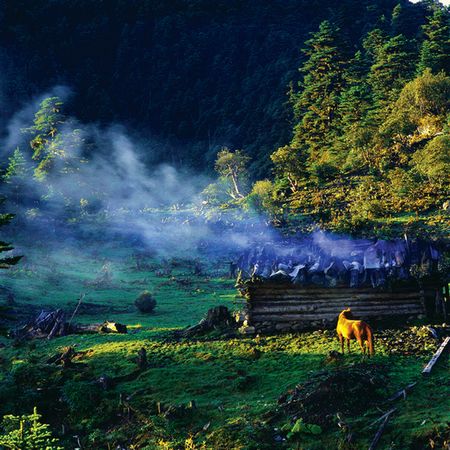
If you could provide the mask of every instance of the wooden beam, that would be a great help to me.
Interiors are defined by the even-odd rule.
[[[422,375],[429,375],[431,372],[434,366],[448,345],[450,341],[450,336],[445,338],[445,339],[440,346],[428,363],[422,372]]]
[[[390,300],[388,301],[399,299],[417,299],[419,302],[421,298],[420,292],[404,293],[390,293],[374,291],[370,293],[359,293],[355,292],[341,293],[331,289],[328,291],[321,294],[316,294],[313,292],[299,292],[291,290],[275,291],[269,291],[261,290],[250,293],[250,298],[255,300],[268,298],[273,299],[283,298],[286,299],[302,299],[313,301],[325,301],[331,299],[343,299],[341,298],[352,300]]]
[[[318,312],[314,313],[269,313],[262,313],[250,311],[248,313],[250,322],[280,322],[307,321],[311,322],[324,320],[331,321],[337,321],[338,314],[334,313],[322,313]],[[393,316],[406,316],[418,314],[421,314],[422,310],[398,310],[397,312],[394,310],[388,310],[384,311],[365,312],[364,318],[377,318]]]
[[[422,303],[419,297],[399,298],[376,298],[338,297],[329,296],[328,298],[322,298],[320,299],[308,297],[284,296],[282,297],[268,296],[266,297],[250,297],[247,301],[250,303],[263,303],[267,302],[274,303],[290,302],[308,304],[324,304],[337,303],[337,304],[345,302],[350,304],[367,303],[392,305],[406,303],[413,303],[422,304]]]
[[[293,305],[285,306],[271,305],[264,306],[256,305],[249,308],[250,314],[261,314],[268,313],[272,314],[287,313],[309,313],[323,314],[332,313],[338,315],[348,304],[330,305],[327,307],[318,307],[314,305]],[[423,310],[422,305],[408,304],[399,306],[391,307],[385,305],[374,306],[370,305],[365,305],[361,306],[357,305],[352,305],[352,311],[357,319],[359,315],[381,313],[388,311],[394,314],[400,312],[408,313],[408,312],[420,314]]]

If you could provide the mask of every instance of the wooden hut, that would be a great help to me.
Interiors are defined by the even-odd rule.
[[[441,298],[449,294],[443,294],[443,280],[436,272],[439,251],[428,243],[418,242],[406,244],[402,241],[334,240],[326,248],[304,243],[293,247],[292,243],[268,247],[266,243],[261,250],[254,250],[243,258],[240,267],[244,275],[238,283],[239,288],[246,298],[244,329],[248,332],[265,333],[281,331],[299,331],[308,329],[331,328],[335,326],[338,314],[345,308],[350,307],[355,317],[374,323],[379,322],[404,323],[412,320],[443,313],[445,319],[446,312]],[[420,277],[414,272],[421,272]]]
[[[297,331],[319,328],[331,328],[335,326],[338,314],[345,308],[350,307],[356,317],[372,322],[376,321],[391,320],[398,322],[403,322],[417,318],[423,318],[427,313],[427,303],[426,292],[417,286],[403,287],[388,291],[375,289],[369,287],[353,289],[346,287],[336,287],[330,288],[314,286],[308,287],[303,287],[288,283],[248,282],[246,293],[247,301],[245,310],[248,331],[264,333],[278,331]],[[434,291],[430,289],[429,298],[433,297]]]

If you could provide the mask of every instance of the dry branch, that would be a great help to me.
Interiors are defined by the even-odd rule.
[[[423,370],[422,373],[424,375],[429,375],[434,366],[440,357],[443,353],[450,341],[450,336],[447,336],[439,348],[435,353],[426,366]]]
[[[377,431],[371,444],[369,448],[369,450],[374,450],[378,444],[379,441],[384,431],[391,416],[396,410],[397,409],[392,409],[382,416],[384,419]]]
[[[390,397],[387,401],[387,402],[391,402],[396,400],[402,397],[405,399],[406,399],[407,392],[413,388],[417,383],[418,382],[414,382],[408,385],[404,388],[398,391]]]

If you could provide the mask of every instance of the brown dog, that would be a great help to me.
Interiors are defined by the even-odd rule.
[[[336,330],[341,344],[342,353],[344,353],[344,339],[347,340],[348,351],[350,354],[350,339],[356,339],[365,355],[366,349],[365,343],[368,347],[370,356],[374,354],[373,335],[371,327],[363,321],[359,320],[354,320],[350,308],[347,308],[340,313],[339,316]]]

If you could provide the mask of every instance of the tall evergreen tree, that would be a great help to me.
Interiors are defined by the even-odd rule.
[[[378,28],[376,28],[368,32],[363,41],[363,45],[365,52],[365,56],[367,60],[370,65],[374,64],[376,59],[381,51],[383,46],[389,38],[385,30]]]
[[[61,111],[63,103],[59,97],[50,97],[43,100],[38,111],[36,112],[33,126],[23,131],[33,134],[30,145],[33,150],[32,159],[38,162],[34,170],[34,175],[37,180],[44,181],[50,176],[55,173],[70,172],[76,164],[76,157],[75,153],[77,148],[81,143],[81,138],[78,130],[70,128],[67,123],[67,119]]]
[[[4,174],[3,179],[6,183],[11,183],[14,178],[24,178],[28,173],[27,163],[23,154],[18,147],[14,151],[12,155],[8,159],[9,163]]]
[[[416,57],[414,44],[402,35],[397,35],[390,39],[382,46],[376,50],[374,63],[371,68],[369,73],[368,80],[373,92],[375,101],[382,110],[391,102],[395,100],[404,85],[414,77]]]
[[[364,159],[364,153],[370,144],[375,130],[377,126],[373,109],[373,98],[371,88],[367,81],[367,73],[369,69],[368,61],[363,55],[361,51],[357,51],[354,57],[351,61],[346,72],[347,87],[343,92],[340,98],[339,107],[339,114],[342,119],[342,135],[336,145],[340,147],[340,151],[343,161],[345,157],[349,170],[360,167]]]
[[[407,2],[402,3],[398,3],[394,8],[392,12],[391,23],[391,33],[393,36],[402,34],[409,39],[417,37],[420,26],[423,22],[424,18],[423,17],[424,10],[417,6]]]
[[[442,8],[435,8],[433,15],[428,19],[428,23],[422,26],[425,38],[421,46],[420,51],[418,67],[419,75],[427,68],[431,69],[434,74],[442,70],[450,75],[450,15],[448,11]]]
[[[295,127],[293,140],[291,145],[296,148],[307,147],[312,161],[317,162],[326,162],[330,155],[329,151],[335,138],[339,133],[339,124],[338,109],[339,97],[344,88],[346,60],[339,29],[328,21],[320,23],[319,31],[312,34],[312,38],[305,43],[306,47],[303,51],[308,58],[299,71],[305,75],[300,85],[300,92],[293,95],[292,100],[295,117],[298,122]]]

